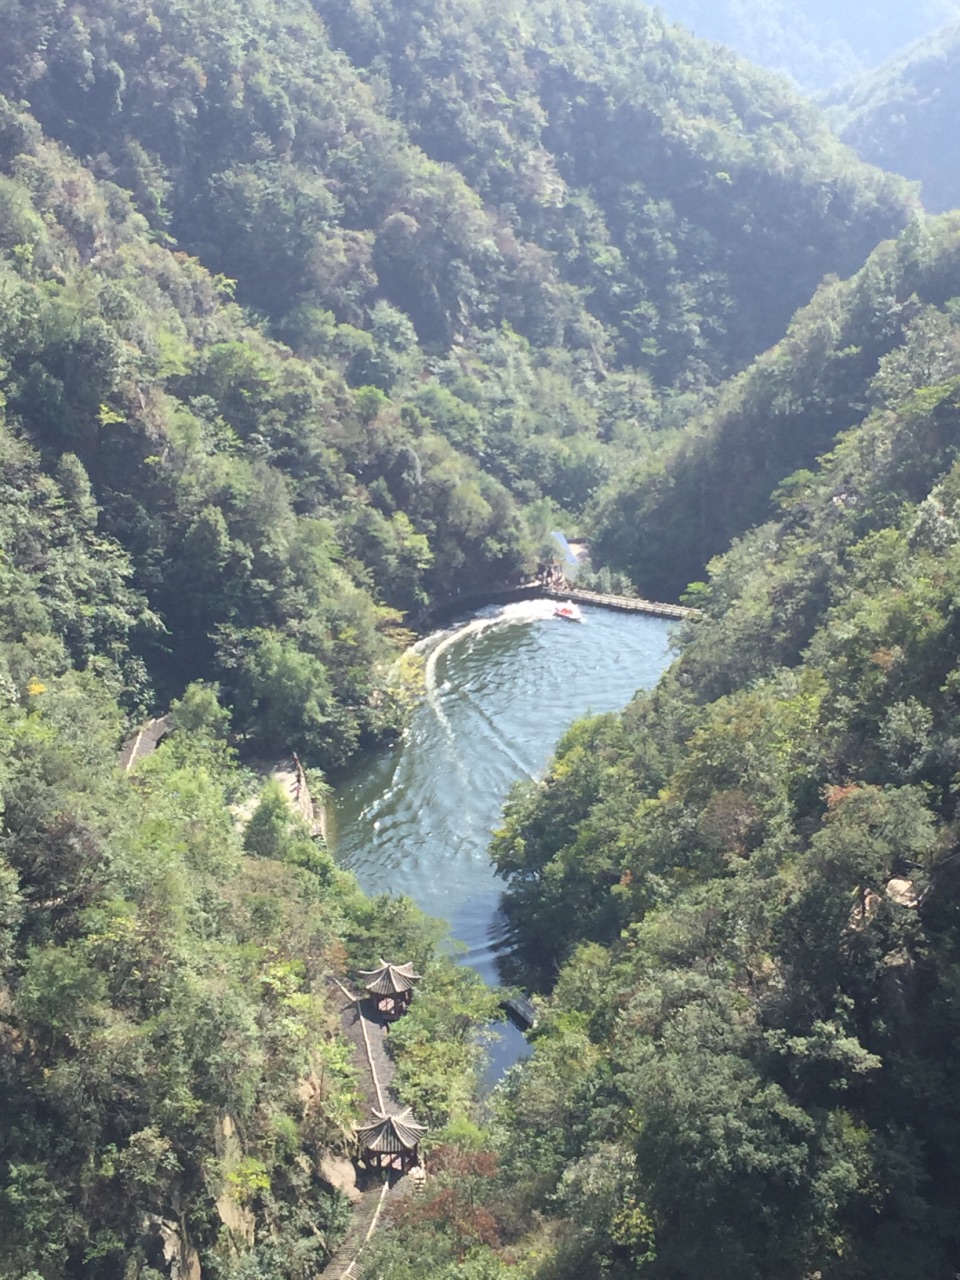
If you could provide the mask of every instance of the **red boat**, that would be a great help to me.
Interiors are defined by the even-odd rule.
[[[554,610],[554,617],[578,623],[582,622],[583,618],[580,610],[577,605],[569,601],[565,601],[557,604]]]

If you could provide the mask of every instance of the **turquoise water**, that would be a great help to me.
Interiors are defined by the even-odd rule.
[[[462,944],[462,960],[496,984],[496,955],[505,935],[498,902],[502,888],[487,855],[491,832],[499,825],[504,802],[514,781],[542,776],[559,736],[577,717],[623,708],[638,688],[652,687],[669,660],[670,622],[642,615],[584,608],[582,625],[554,618],[552,602],[535,599],[492,609],[420,642],[426,665],[427,695],[415,712],[409,730],[398,744],[364,759],[337,786],[329,837],[339,862],[354,871],[365,891],[406,893],[428,913],[449,921],[453,938]],[[491,1056],[495,1075],[524,1051],[524,1038],[510,1027]]]

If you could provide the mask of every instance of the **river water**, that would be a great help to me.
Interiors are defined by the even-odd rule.
[[[486,852],[512,783],[542,775],[560,734],[581,715],[622,709],[638,689],[652,686],[669,660],[669,622],[644,615],[584,608],[582,625],[554,618],[552,602],[544,599],[493,607],[419,643],[425,659],[426,696],[415,711],[408,731],[396,746],[366,757],[338,783],[328,835],[339,863],[352,870],[367,893],[390,892],[409,895],[426,913],[448,920],[453,938],[462,945],[462,959],[491,983],[497,983],[496,955],[505,935],[498,902],[503,887]],[[496,1076],[524,1051],[525,1040],[509,1027],[491,1053],[491,1075]]]

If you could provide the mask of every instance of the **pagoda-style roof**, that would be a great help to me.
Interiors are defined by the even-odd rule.
[[[380,968],[370,971],[360,971],[361,975],[370,979],[365,985],[367,991],[377,995],[396,995],[411,990],[421,976],[414,972],[412,962],[401,965],[393,965],[380,959]]]
[[[407,1107],[398,1114],[390,1116],[374,1110],[377,1119],[374,1123],[356,1128],[356,1137],[365,1150],[385,1154],[401,1154],[415,1149],[427,1127],[413,1120],[411,1109]]]

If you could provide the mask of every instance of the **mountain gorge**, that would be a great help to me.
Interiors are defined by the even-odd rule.
[[[220,679],[242,729],[309,750],[326,765],[396,724],[380,677],[399,616],[470,580],[508,580],[530,561],[556,512],[577,520],[608,478],[773,340],[825,271],[848,271],[915,212],[909,190],[840,149],[812,110],[742,63],[719,57],[642,8],[620,16],[581,9],[427,11],[412,20],[430,47],[409,42],[408,19],[386,6],[365,25],[348,4],[318,17],[308,6],[262,4],[213,15],[189,5],[113,6],[7,6],[12,38],[0,63],[0,85],[30,108],[6,108],[7,269],[25,319],[8,336],[7,410],[16,431],[53,467],[66,451],[77,458],[100,508],[100,529],[122,545],[160,630],[139,632],[133,651],[163,698],[178,694],[190,678]],[[362,651],[337,657],[339,632],[364,638]]]
[[[568,1208],[567,1237],[583,1258],[604,1254],[610,1274],[769,1276],[940,1276],[957,1253],[951,1230],[954,1036],[950,1019],[956,956],[956,654],[954,480],[958,460],[956,305],[922,307],[862,391],[870,408],[813,470],[798,472],[780,488],[778,516],[737,539],[698,595],[705,617],[690,629],[681,656],[657,691],[636,701],[623,716],[580,724],[562,742],[552,774],[515,796],[494,847],[518,941],[515,959],[525,980],[553,992],[534,1065],[515,1083],[500,1149],[513,1173],[546,1107],[557,1129],[527,1190],[534,1206],[556,1197]],[[954,215],[930,230],[928,247],[954,251],[959,229]],[[558,1061],[591,1064],[564,1079]]]
[[[29,1280],[173,1280],[169,1240],[184,1274],[227,1280],[305,1280],[320,1273],[347,1227],[350,1208],[323,1170],[361,1114],[361,1095],[327,982],[400,953],[426,974],[395,1047],[403,1086],[433,1130],[425,1193],[400,1199],[363,1263],[369,1280],[601,1280],[940,1279],[956,1270],[956,821],[960,222],[926,217],[911,183],[862,162],[787,85],[637,3],[306,0],[0,0],[0,738],[0,1276]],[[698,605],[664,681],[623,712],[574,725],[544,779],[515,792],[493,844],[513,936],[512,977],[541,1002],[533,1054],[483,1107],[468,1101],[494,997],[445,957],[438,930],[403,899],[370,903],[249,764],[293,750],[324,772],[401,733],[421,676],[406,649],[422,609],[458,593],[513,582],[534,567],[558,523],[589,536],[606,581]],[[116,764],[125,732],[171,706],[175,732],[129,775]]]

